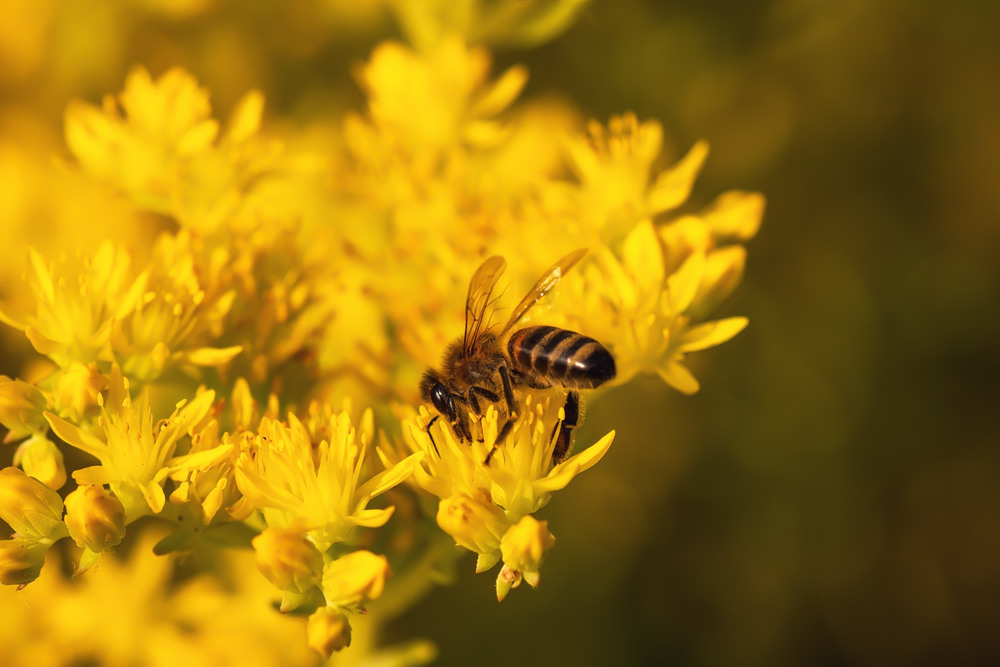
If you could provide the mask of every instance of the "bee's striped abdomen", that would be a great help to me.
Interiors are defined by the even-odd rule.
[[[538,375],[553,384],[571,388],[594,388],[614,377],[616,372],[614,360],[610,353],[596,340],[578,333],[550,326],[537,326],[518,330],[508,340],[508,352],[515,369],[525,376]]]

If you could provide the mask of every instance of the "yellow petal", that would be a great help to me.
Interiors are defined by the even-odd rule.
[[[253,90],[244,95],[237,104],[230,118],[227,137],[232,143],[238,144],[246,141],[259,131],[265,100],[263,94],[257,90]]]
[[[730,191],[719,196],[703,214],[704,219],[717,239],[744,242],[754,237],[759,229],[765,208],[765,197],[758,192]]]
[[[611,431],[602,438],[598,442],[554,467],[548,476],[534,484],[535,494],[547,493],[562,489],[578,474],[588,469],[600,461],[607,452],[613,442],[616,431]]]
[[[470,115],[477,117],[491,117],[506,109],[520,93],[528,78],[528,72],[524,67],[514,66],[505,71],[493,84],[487,93],[478,99],[470,108]]]
[[[372,477],[358,488],[356,495],[360,502],[366,503],[370,499],[383,493],[399,484],[411,475],[419,461],[423,458],[423,452],[419,452],[409,456],[391,468]]]
[[[734,337],[747,326],[749,320],[745,317],[732,317],[706,323],[690,328],[680,337],[678,349],[684,352],[688,352],[706,349],[720,344]]]
[[[686,156],[672,168],[660,174],[653,185],[649,194],[649,208],[651,213],[657,213],[675,208],[687,200],[696,178],[708,154],[708,144],[704,141],[699,141],[694,145]]]
[[[224,348],[216,348],[206,347],[191,350],[178,354],[179,361],[190,363],[199,366],[210,367],[221,366],[228,363],[239,354],[242,352],[242,346],[237,345]]]
[[[689,370],[679,362],[671,361],[665,366],[657,369],[658,375],[671,386],[685,394],[690,395],[695,393],[699,390],[700,386],[699,382]]]
[[[638,223],[629,233],[622,246],[622,262],[633,278],[641,293],[658,294],[662,285],[664,276],[664,267],[663,256],[660,240],[650,220],[646,219]]]
[[[667,301],[670,312],[676,314],[683,313],[692,302],[698,290],[703,275],[705,260],[704,253],[695,251],[691,254],[677,270],[667,278]]]
[[[109,452],[106,443],[90,433],[49,412],[45,412],[44,416],[55,434],[66,443],[103,461]]]

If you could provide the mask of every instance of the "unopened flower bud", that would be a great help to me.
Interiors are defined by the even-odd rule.
[[[0,518],[11,526],[16,533],[26,538],[55,540],[65,536],[65,526],[62,521],[63,501],[57,493],[38,480],[25,474],[22,470],[14,467],[8,467],[0,470]]]
[[[547,521],[539,522],[530,515],[526,515],[518,523],[507,530],[502,539],[501,550],[504,562],[512,568],[524,572],[537,572],[548,551],[554,544],[555,538],[547,528]]]
[[[375,599],[381,595],[391,572],[386,558],[364,550],[360,550],[348,554],[327,564],[323,571],[322,589],[328,605],[353,608]]]
[[[45,425],[43,414],[46,404],[46,400],[40,390],[25,382],[0,375],[0,423],[9,430],[5,442],[15,441],[43,429]]]
[[[501,543],[501,549],[504,565],[497,579],[497,588],[498,600],[503,600],[510,588],[518,586],[522,579],[533,587],[538,586],[541,565],[548,551],[554,545],[555,537],[547,530],[547,522],[539,522],[530,515],[526,515],[506,532]]]
[[[257,567],[268,580],[280,589],[303,593],[319,583],[323,569],[323,556],[314,544],[307,539],[301,530],[270,527],[251,540],[256,553]]]
[[[66,525],[73,540],[77,545],[99,553],[119,544],[125,535],[125,510],[119,499],[99,485],[80,486],[65,498],[66,512]]]
[[[37,479],[53,490],[58,490],[66,483],[67,475],[62,452],[53,442],[43,435],[35,434],[27,440],[19,445],[15,453],[13,463],[18,466],[28,475]]]
[[[334,653],[350,645],[351,639],[351,628],[345,615],[333,608],[325,606],[319,608],[309,616],[307,624],[307,637],[308,645],[327,659]]]
[[[44,562],[44,556],[47,546],[21,538],[15,538],[6,540],[0,540],[0,583],[7,585],[23,585],[35,580],[39,575]]]
[[[480,500],[464,493],[455,495],[440,501],[437,516],[437,524],[455,540],[458,545],[480,554],[490,554],[496,552],[500,545],[500,541],[509,524],[503,511],[489,500],[485,494]]]

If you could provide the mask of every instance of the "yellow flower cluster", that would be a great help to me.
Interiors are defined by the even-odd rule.
[[[522,293],[552,261],[582,246],[590,251],[559,285],[545,321],[597,338],[612,352],[619,372],[610,387],[651,372],[686,394],[699,389],[684,356],[728,340],[746,325],[745,318],[706,319],[741,280],[747,242],[759,227],[764,200],[754,193],[728,192],[702,212],[681,211],[708,150],[700,142],[676,165],[660,170],[662,127],[629,114],[580,130],[575,111],[552,103],[516,103],[529,74],[518,66],[491,78],[489,53],[455,34],[439,35],[411,14],[405,23],[420,51],[392,41],[378,45],[357,73],[368,107],[343,118],[335,141],[308,145],[290,128],[263,135],[264,97],[248,92],[223,126],[213,117],[208,92],[186,71],[174,68],[157,77],[138,66],[128,74],[122,92],[95,106],[76,100],[66,110],[65,133],[75,175],[121,197],[153,241],[145,246],[111,230],[94,252],[26,250],[25,285],[0,305],[0,321],[20,332],[38,355],[0,380],[0,422],[17,448],[13,467],[0,471],[0,516],[14,531],[0,546],[0,582],[22,586],[38,578],[51,545],[68,536],[80,549],[75,570],[83,572],[132,535],[137,520],[154,515],[172,527],[153,548],[159,554],[197,549],[248,532],[259,571],[281,596],[281,611],[308,613],[307,642],[325,656],[352,643],[352,619],[393,589],[392,570],[405,580],[431,576],[414,550],[437,548],[411,539],[419,525],[437,523],[444,538],[478,554],[477,572],[504,562],[496,582],[500,600],[523,580],[534,586],[555,538],[534,515],[575,476],[599,462],[613,442],[614,431],[569,457],[552,454],[566,414],[565,389],[516,390],[518,419],[504,431],[498,405],[470,417],[471,443],[419,402],[418,378],[462,330],[467,281],[485,255],[504,254],[511,264],[510,292]],[[526,43],[557,32],[569,16],[554,3],[533,21],[516,20],[518,40]],[[394,503],[436,499],[437,507],[394,517]],[[538,319],[541,303],[525,319]]]

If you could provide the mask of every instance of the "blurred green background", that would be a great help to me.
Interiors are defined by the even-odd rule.
[[[628,109],[665,123],[668,156],[677,157],[702,137],[713,149],[691,200],[696,206],[731,188],[762,191],[769,201],[762,231],[750,245],[747,277],[719,315],[747,315],[751,325],[733,341],[695,358],[702,392],[686,398],[650,378],[611,393],[589,407],[581,443],[613,426],[619,434],[606,459],[557,496],[545,511],[559,538],[537,590],[516,590],[499,606],[492,597],[493,575],[473,575],[474,558],[466,559],[457,587],[439,589],[388,628],[390,641],[426,636],[440,644],[440,665],[940,665],[1000,663],[1000,431],[994,411],[1000,404],[1000,168],[1000,2],[777,0],[752,3],[598,0],[559,38],[531,50],[497,51],[495,69],[524,62],[532,73],[524,98],[557,93],[601,121]],[[92,100],[120,88],[126,71],[136,61],[159,73],[172,64],[187,67],[210,91],[221,118],[248,88],[262,88],[272,114],[304,121],[364,102],[349,73],[393,27],[375,2],[212,3],[210,12],[165,11],[186,3],[136,2],[128,12],[96,0],[42,3],[60,16],[49,25],[59,52],[0,76],[0,125],[9,139],[24,122],[51,130],[55,147],[68,94]],[[638,404],[644,419],[620,424],[615,414]],[[93,43],[86,36],[111,32],[123,38]]]

